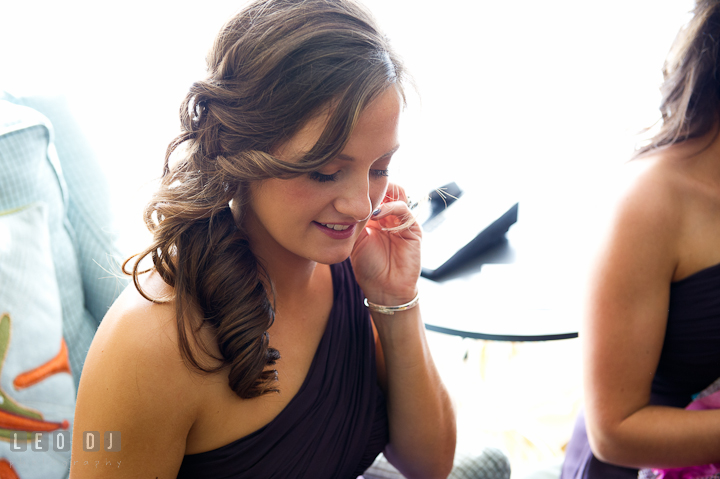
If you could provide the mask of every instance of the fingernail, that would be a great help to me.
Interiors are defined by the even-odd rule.
[[[380,213],[381,209],[379,206],[377,209],[372,212],[372,215],[375,216],[376,216]]]

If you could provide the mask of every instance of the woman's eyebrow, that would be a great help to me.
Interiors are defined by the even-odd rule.
[[[375,160],[376,161],[383,159],[392,155],[400,148],[399,144],[392,149]],[[341,160],[350,161],[355,161],[355,157],[341,153],[339,154],[338,154],[336,158]]]

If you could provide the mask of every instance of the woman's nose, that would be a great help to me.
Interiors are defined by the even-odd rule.
[[[364,181],[358,181],[347,187],[343,187],[335,202],[335,207],[338,212],[344,215],[351,217],[356,221],[361,221],[368,218],[372,212],[372,203],[370,197],[370,186],[368,180]]]

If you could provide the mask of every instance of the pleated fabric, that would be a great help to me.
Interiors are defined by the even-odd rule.
[[[258,431],[212,451],[184,456],[178,478],[304,478],[355,478],[371,465],[376,456],[385,448],[389,438],[385,398],[377,382],[374,339],[370,317],[362,302],[364,295],[355,280],[350,260],[331,266],[334,292],[334,301],[326,328],[308,373],[299,391],[276,418]]]

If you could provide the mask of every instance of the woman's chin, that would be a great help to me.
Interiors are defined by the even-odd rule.
[[[308,258],[318,263],[329,265],[343,262],[350,257],[352,251],[352,247],[346,251],[339,251],[335,252],[327,251],[321,253],[317,255],[312,255],[315,257]]]

